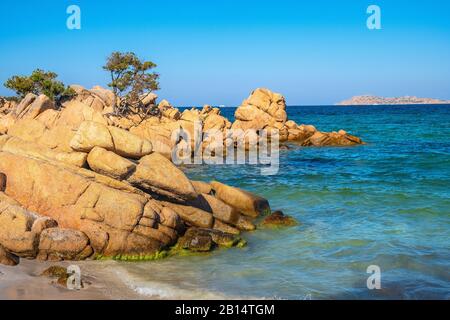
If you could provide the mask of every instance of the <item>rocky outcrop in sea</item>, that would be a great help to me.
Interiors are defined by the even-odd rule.
[[[431,98],[420,98],[413,96],[396,97],[388,98],[376,96],[366,95],[360,96],[355,96],[347,100],[342,101],[336,104],[339,105],[399,105],[429,104],[450,104],[450,101]]]
[[[128,260],[156,259],[181,250],[196,251],[209,251],[216,247],[229,247],[246,245],[240,234],[256,228],[256,219],[272,212],[268,200],[244,190],[215,181],[192,181],[171,160],[172,149],[178,144],[194,142],[172,139],[172,132],[180,128],[194,134],[195,125],[200,123],[203,133],[212,129],[223,133],[223,144],[230,138],[226,130],[235,129],[252,130],[275,129],[279,132],[280,142],[293,141],[305,146],[357,145],[363,143],[360,139],[343,131],[327,133],[319,131],[311,125],[298,124],[288,119],[284,96],[265,89],[257,89],[237,108],[234,123],[222,116],[219,109],[207,106],[180,111],[165,100],[156,103],[157,95],[146,96],[146,105],[160,110],[158,117],[132,111],[127,117],[114,115],[112,106],[114,99],[112,92],[97,86],[89,90],[79,86],[71,86],[77,93],[73,98],[58,105],[44,95],[29,94],[19,103],[0,98],[0,263],[10,265],[18,264],[21,258],[58,261],[109,258]],[[201,147],[206,148],[211,142],[206,139]]]

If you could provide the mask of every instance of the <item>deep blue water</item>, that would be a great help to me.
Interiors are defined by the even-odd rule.
[[[292,144],[290,150],[282,150],[280,154],[280,170],[276,176],[261,176],[258,167],[247,165],[189,167],[185,171],[191,178],[208,181],[214,179],[255,192],[269,199],[272,209],[280,209],[302,222],[298,227],[273,230],[262,229],[242,235],[248,240],[248,247],[241,249],[219,250],[207,255],[169,258],[161,261],[122,265],[131,283],[139,292],[169,297],[201,298],[225,295],[229,297],[271,297],[297,299],[361,298],[378,299],[405,298],[409,299],[424,298],[450,299],[450,105],[435,106],[340,106],[288,107],[288,117],[298,123],[313,124],[321,131],[345,130],[362,138],[368,144],[354,147],[339,147],[305,148]],[[381,290],[368,290],[366,269],[370,265],[378,265],[381,270]],[[222,113],[231,119],[235,108],[224,108]]]

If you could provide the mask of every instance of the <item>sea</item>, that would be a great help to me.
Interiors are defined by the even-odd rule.
[[[289,150],[280,150],[280,168],[276,175],[264,176],[257,165],[209,165],[189,166],[183,169],[190,178],[205,181],[216,180],[251,191],[268,199],[273,210],[281,210],[299,221],[299,225],[288,228],[267,229],[263,228],[241,235],[248,243],[245,248],[218,249],[211,253],[171,257],[163,260],[144,262],[110,262],[117,273],[128,286],[144,297],[167,299],[436,299],[450,299],[450,105],[386,105],[382,106],[287,106],[288,117],[300,124],[311,124],[322,131],[335,131],[342,129],[363,139],[366,145],[347,147],[302,147],[294,143],[289,143]],[[222,114],[232,120],[235,108],[222,108]],[[374,288],[374,275],[378,282]]]

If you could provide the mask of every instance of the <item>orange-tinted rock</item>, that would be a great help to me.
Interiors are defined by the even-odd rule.
[[[6,265],[9,266],[14,266],[20,263],[20,258],[17,256],[8,252],[1,244],[0,246],[0,264]]]
[[[132,158],[139,158],[152,152],[152,146],[150,141],[141,138],[125,130],[110,126],[106,126],[100,123],[92,121],[84,121],[80,126],[77,132],[69,144],[74,150],[84,152],[90,152],[93,148],[97,146],[116,153],[122,156]]]
[[[92,248],[89,245],[89,238],[82,232],[77,230],[57,228],[49,228],[42,232],[40,237],[38,258],[41,260],[83,260],[90,256],[93,252]]]
[[[135,171],[127,180],[132,184],[141,187],[163,196],[180,200],[187,200],[196,198],[197,194],[190,181],[181,170],[177,168],[174,164],[162,155],[158,153],[153,153],[140,159]]]
[[[191,182],[195,190],[198,194],[204,193],[205,194],[210,194],[212,190],[210,184],[202,181],[197,181],[191,180]]]
[[[212,228],[214,221],[213,215],[210,213],[195,207],[186,205],[176,204],[168,202],[162,202],[163,205],[169,207],[174,211],[182,218],[184,222],[192,226],[200,227],[205,228]]]
[[[236,228],[217,219],[215,219],[213,227],[214,230],[219,230],[219,231],[231,234],[238,235],[240,234],[240,230]]]
[[[32,157],[44,160],[55,160],[64,163],[80,167],[84,166],[86,162],[87,154],[80,152],[66,152],[48,148],[46,146],[40,145],[34,142],[23,140],[17,137],[11,137],[4,135],[2,141],[0,144],[0,150],[6,152],[24,156]]]
[[[267,226],[293,226],[298,224],[298,223],[294,218],[287,215],[284,215],[282,211],[274,211],[273,213],[264,218],[263,222],[262,220],[262,225]]]
[[[332,132],[328,133],[317,131],[311,136],[309,138],[302,142],[302,146],[350,146],[354,145],[363,144],[362,140],[359,138],[343,132],[343,129],[340,133]]]
[[[89,153],[87,159],[90,168],[94,171],[101,174],[109,176],[113,178],[121,180],[128,176],[132,170],[134,170],[136,166],[133,162],[114,153],[100,147],[94,147]]]
[[[216,181],[212,181],[211,185],[215,193],[216,197],[236,209],[243,214],[252,217],[256,217],[262,214],[264,214],[271,210],[268,201],[261,197],[241,189],[234,187],[229,186]]]
[[[280,136],[280,141],[288,140],[288,129],[285,125],[287,118],[285,100],[283,96],[277,93],[274,93],[267,89],[259,88],[252,92],[250,96],[236,109],[235,115],[236,121],[232,124],[232,129],[236,129],[247,130],[252,129],[256,130],[269,129],[276,129],[281,131]]]
[[[68,166],[60,166],[54,163],[6,153],[0,151],[0,172],[4,172],[8,176],[5,193],[16,200],[27,209],[52,218],[58,222],[59,227],[82,231],[89,237],[92,237],[92,247],[97,254],[108,256],[135,254],[152,254],[164,248],[164,244],[154,237],[160,237],[161,231],[141,234],[134,232],[136,227],[143,216],[148,203],[154,200],[141,191],[133,188],[129,184],[99,175],[87,170]],[[31,257],[37,247],[29,244],[36,243],[30,225],[24,217],[19,236],[9,235],[5,237],[9,240],[16,239],[16,243],[24,247],[11,252],[19,251]],[[154,225],[154,229],[158,231],[159,222]],[[155,219],[159,221],[159,214],[155,212]],[[24,226],[30,226],[26,230]]]
[[[20,206],[13,204],[8,201],[4,201],[0,199],[0,244],[10,252],[22,257],[30,257],[32,258],[36,256],[39,242],[39,238],[42,231],[46,227],[45,223],[43,226],[41,221],[38,221],[40,217],[36,214],[26,210]],[[36,222],[39,226],[35,225]]]

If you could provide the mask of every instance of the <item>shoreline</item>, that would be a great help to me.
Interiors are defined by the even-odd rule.
[[[113,270],[106,264],[99,261],[80,261],[72,262],[68,261],[58,262],[42,262],[34,260],[22,259],[21,263],[16,266],[8,266],[0,265],[0,300],[41,300],[45,299],[58,300],[111,300],[134,299],[150,299],[160,300],[155,297],[141,295],[131,289],[115,275]],[[70,290],[56,283],[56,279],[40,275],[44,270],[53,265],[57,265],[66,267],[70,265],[78,265],[81,269],[84,288],[77,290]]]
[[[76,95],[60,104],[43,94],[28,93],[19,103],[2,106],[0,129],[0,250],[0,263],[9,265],[18,264],[13,272],[9,267],[1,267],[0,298],[7,299],[165,299],[232,299],[219,288],[216,292],[184,286],[182,279],[169,285],[148,279],[144,286],[127,269],[127,265],[109,261],[100,262],[85,259],[113,258],[124,261],[139,261],[160,258],[170,249],[192,252],[210,252],[218,248],[242,247],[247,243],[239,235],[257,229],[257,217],[276,215],[268,224],[283,225],[293,219],[278,210],[272,212],[268,199],[235,186],[221,183],[213,178],[208,181],[189,179],[172,158],[173,151],[196,142],[196,130],[199,125],[202,140],[212,132],[219,132],[219,143],[207,139],[201,142],[202,150],[223,150],[223,145],[248,152],[243,136],[227,137],[229,131],[256,133],[258,127],[276,130],[278,138],[270,142],[296,142],[304,146],[353,146],[365,144],[361,139],[342,130],[329,132],[321,132],[312,125],[298,124],[287,117],[285,97],[262,87],[255,89],[236,111],[233,123],[220,113],[220,109],[206,105],[201,109],[187,109],[181,112],[164,99],[158,103],[156,94],[145,106],[150,110],[157,110],[157,115],[138,114],[136,119],[114,115],[113,92],[96,86],[89,90],[78,86],[71,86]],[[47,268],[54,265],[67,267],[71,265],[79,265],[87,287],[75,292],[57,284],[57,280],[39,276]],[[182,128],[186,136],[175,144],[171,136]],[[141,274],[147,275],[149,270],[146,265]]]
[[[145,280],[137,278],[129,271],[126,265],[120,265],[121,261],[107,260],[61,261],[57,262],[23,259],[18,266],[10,266],[0,265],[0,300],[187,300],[207,300],[266,299],[262,297],[233,295],[202,288],[191,289],[161,281]],[[71,265],[76,265],[80,267],[82,276],[83,288],[79,290],[70,290],[57,283],[57,279],[39,275],[50,266],[62,266],[66,268]],[[129,262],[134,265],[140,262]]]

